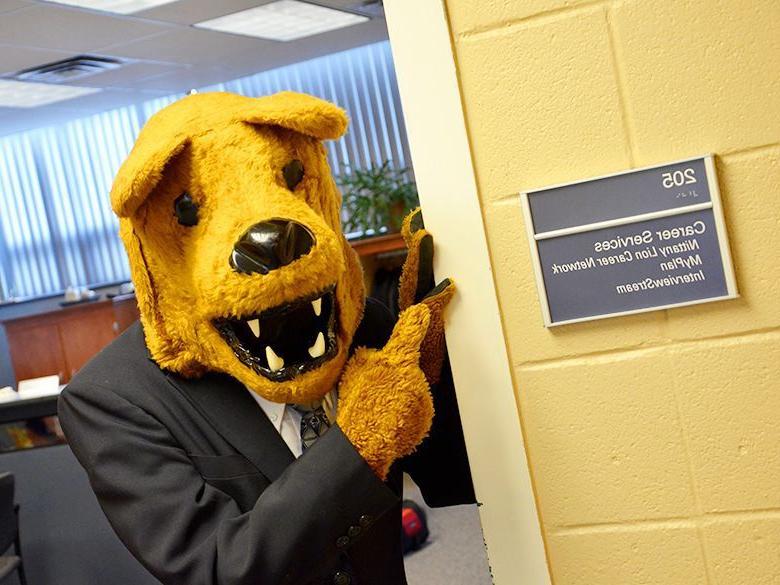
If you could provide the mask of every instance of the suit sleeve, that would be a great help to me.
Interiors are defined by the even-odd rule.
[[[338,562],[340,551],[336,543],[350,526],[362,521],[365,526],[398,503],[398,497],[378,479],[336,425],[264,491],[252,509],[242,514],[232,498],[204,481],[182,448],[158,419],[106,388],[67,388],[59,400],[60,419],[72,449],[86,471],[103,510],[123,543],[165,585],[267,585],[307,583]]]
[[[431,390],[434,401],[434,418],[430,433],[413,454],[401,461],[402,469],[408,473],[419,487],[427,505],[431,507],[441,507],[462,504],[471,504],[476,502],[455,392],[448,357],[443,364],[441,379]]]

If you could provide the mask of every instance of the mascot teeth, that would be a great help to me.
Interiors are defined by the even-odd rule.
[[[323,332],[319,332],[316,340],[313,346],[311,346],[308,350],[309,355],[313,358],[321,357],[325,352],[325,344]]]
[[[268,365],[272,372],[275,372],[279,370],[284,367],[284,360],[277,355],[270,346],[266,346],[266,352],[265,350]]]
[[[336,312],[334,288],[330,287],[327,291],[289,304],[268,309],[258,314],[235,318],[221,318],[214,321],[215,326],[240,361],[249,368],[274,381],[288,380],[331,359],[337,353],[336,330]]]

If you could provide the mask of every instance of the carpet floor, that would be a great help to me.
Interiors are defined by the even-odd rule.
[[[409,585],[492,585],[479,517],[476,505],[468,505],[434,509],[427,508],[418,489],[410,479],[405,477],[404,498],[413,500],[426,511],[430,533],[429,541],[419,550],[405,556],[405,566]]]

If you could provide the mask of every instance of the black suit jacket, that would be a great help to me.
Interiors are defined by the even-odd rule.
[[[474,498],[455,399],[447,365],[441,383],[434,391],[436,414],[431,434],[413,455],[395,464],[386,483],[379,480],[336,425],[297,460],[245,387],[227,375],[213,373],[192,381],[162,370],[148,357],[141,326],[135,324],[78,373],[61,395],[59,405],[60,420],[72,450],[89,475],[90,482],[109,521],[126,546],[165,585],[276,585],[280,584],[397,585],[405,583],[400,537],[401,471],[407,471],[419,485],[429,506],[439,506],[474,502]],[[355,344],[381,348],[388,337],[394,322],[387,308],[369,301]]]

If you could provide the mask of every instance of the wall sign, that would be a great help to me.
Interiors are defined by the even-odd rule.
[[[521,193],[522,201],[545,324],[550,326],[738,297],[717,183],[713,156],[702,157]]]

